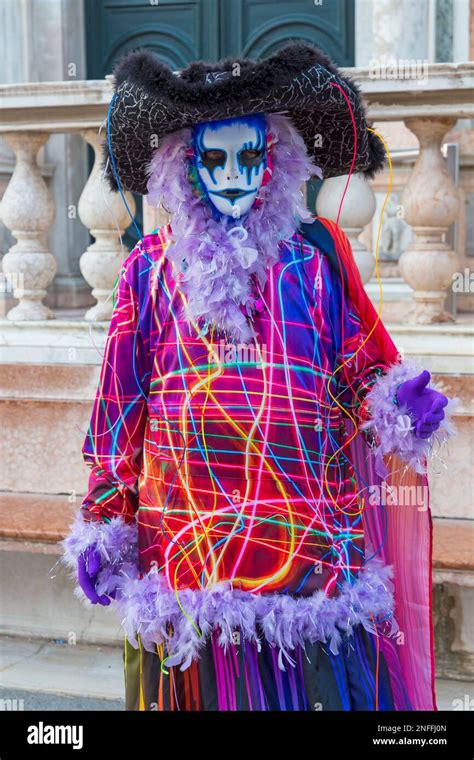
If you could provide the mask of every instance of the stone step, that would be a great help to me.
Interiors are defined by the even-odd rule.
[[[17,550],[19,546],[23,546],[31,551],[46,552],[52,554],[59,553],[60,549],[55,544],[65,537],[69,526],[78,508],[76,499],[72,504],[68,495],[37,494],[30,493],[0,492],[0,549],[8,549]]]
[[[116,645],[124,641],[117,616],[108,608],[83,604],[74,595],[74,583],[63,565],[59,562],[60,550],[57,542],[64,537],[78,507],[70,503],[67,496],[2,493],[0,497],[0,592],[1,602],[0,634],[38,637],[95,644]]]

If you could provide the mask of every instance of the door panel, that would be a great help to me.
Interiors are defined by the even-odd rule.
[[[349,66],[354,64],[354,0],[327,0],[320,5],[310,0],[86,0],[86,29],[88,78],[101,78],[110,73],[118,59],[131,50],[143,47],[153,50],[172,68],[179,69],[195,59],[215,60],[227,56],[245,56],[259,58],[271,54],[291,39],[304,39],[321,48],[339,65]]]
[[[300,39],[310,42],[323,50],[339,65],[349,66],[354,64],[354,0],[333,0],[316,5],[313,0],[236,0],[221,0],[221,49],[225,55],[237,56],[242,55],[252,58],[260,58],[271,54],[291,40]]]
[[[111,72],[116,62],[124,55],[134,49],[145,47],[155,51],[172,69],[180,69],[190,61],[200,58],[212,60],[219,58],[219,0],[161,0],[155,5],[152,0],[86,0],[86,28],[88,71],[88,78],[101,78]]]

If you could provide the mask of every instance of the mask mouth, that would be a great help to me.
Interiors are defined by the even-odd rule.
[[[209,194],[215,195],[226,199],[233,202],[234,201],[254,193],[257,191],[254,189],[249,190],[245,190],[238,188],[228,188],[221,191],[212,191],[208,190]]]

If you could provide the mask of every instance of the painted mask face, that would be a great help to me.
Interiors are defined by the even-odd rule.
[[[266,122],[260,115],[222,121],[199,124],[194,128],[193,137],[196,169],[203,188],[210,202],[220,214],[239,218],[249,211],[255,200],[263,179],[266,166]]]

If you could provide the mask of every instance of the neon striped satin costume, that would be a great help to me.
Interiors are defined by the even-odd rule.
[[[386,474],[382,477],[375,466],[373,433],[362,430],[370,391],[400,364],[397,352],[365,294],[346,237],[334,223],[318,219],[279,244],[279,259],[269,270],[253,322],[255,340],[241,344],[186,318],[186,298],[167,256],[173,229],[167,226],[143,238],[128,257],[120,274],[97,394],[83,452],[91,471],[88,491],[82,507],[83,522],[102,526],[118,585],[115,601],[127,638],[124,652],[127,708],[146,710],[394,710],[434,709],[430,563],[431,521],[428,506],[374,503],[369,494],[384,480],[391,485],[424,486],[426,478],[392,454],[385,457]]]
[[[309,178],[375,171],[383,165],[383,144],[367,126],[357,91],[318,52],[296,45],[267,63],[243,62],[239,77],[198,64],[177,77],[145,53],[132,53],[115,77],[116,89],[109,111],[106,173],[117,188],[145,193],[150,206],[166,205],[172,223],[142,238],[125,261],[119,276],[99,384],[82,454],[90,468],[89,489],[65,543],[64,561],[78,577],[78,594],[115,607],[126,637],[124,655],[127,710],[166,711],[430,710],[435,709],[431,588],[431,518],[427,501],[426,458],[438,438],[418,438],[407,406],[399,406],[398,387],[419,377],[419,369],[401,359],[365,292],[347,239],[336,223],[309,215],[301,188]],[[264,92],[262,98],[252,96],[258,70]],[[316,149],[315,135],[324,134],[324,149]]]

